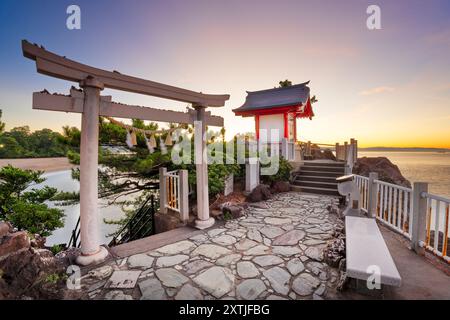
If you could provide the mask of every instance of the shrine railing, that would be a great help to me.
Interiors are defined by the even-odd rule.
[[[423,248],[441,258],[448,263],[450,263],[449,249],[450,245],[450,216],[450,199],[422,191],[423,189],[427,190],[427,183],[415,183],[413,188],[409,188],[385,182],[380,180],[357,175],[354,175],[354,181],[360,190],[361,200],[361,209],[370,216],[375,217],[379,221],[390,229],[402,235],[410,240],[413,248]]]
[[[176,212],[180,214],[180,219],[185,222],[189,219],[189,209],[188,196],[189,192],[188,177],[188,170],[181,170],[167,171],[166,168],[160,168],[160,173],[159,177],[160,183],[160,213],[167,213],[168,210]]]

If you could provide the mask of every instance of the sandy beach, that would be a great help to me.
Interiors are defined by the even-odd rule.
[[[46,172],[50,172],[67,170],[77,166],[72,164],[71,164],[66,157],[57,157],[53,158],[33,158],[11,159],[0,159],[0,167],[3,167],[9,164],[22,169],[42,170]]]

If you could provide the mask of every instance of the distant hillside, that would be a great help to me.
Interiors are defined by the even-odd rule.
[[[440,148],[427,148],[415,147],[409,148],[389,147],[370,147],[368,148],[358,148],[358,151],[377,151],[381,152],[385,151],[402,152],[449,152],[450,154],[450,149]]]

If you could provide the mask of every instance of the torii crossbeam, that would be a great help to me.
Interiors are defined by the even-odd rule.
[[[100,245],[98,223],[98,119],[100,115],[105,116],[169,122],[187,123],[191,124],[197,121],[201,121],[201,130],[195,131],[202,134],[196,137],[195,148],[195,153],[201,161],[196,163],[197,185],[197,206],[198,218],[195,225],[199,228],[206,228],[214,225],[214,219],[209,216],[209,204],[206,139],[206,125],[217,126],[223,126],[223,118],[212,115],[204,110],[209,106],[220,107],[229,99],[229,95],[213,95],[196,92],[147,80],[129,76],[96,68],[67,59],[23,40],[22,44],[23,56],[36,61],[37,72],[61,79],[77,82],[83,90],[72,89],[69,96],[61,95],[51,95],[45,92],[33,93],[33,109],[81,113],[82,115],[80,153],[80,225],[81,247],[82,254],[77,258],[77,264],[86,265],[102,261],[108,254],[106,249]],[[181,112],[136,106],[131,106],[112,102],[111,96],[101,96],[100,93],[105,87],[108,88],[153,96],[190,103],[195,108],[185,113]]]

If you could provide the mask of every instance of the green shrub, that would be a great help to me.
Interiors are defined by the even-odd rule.
[[[271,161],[278,161],[279,159],[279,168],[276,174],[272,175],[262,175],[261,178],[264,184],[271,184],[277,181],[289,181],[290,175],[293,168],[289,162],[284,158],[280,156],[278,159],[274,157]],[[269,167],[270,165],[268,164],[266,165],[262,165],[262,167]]]

